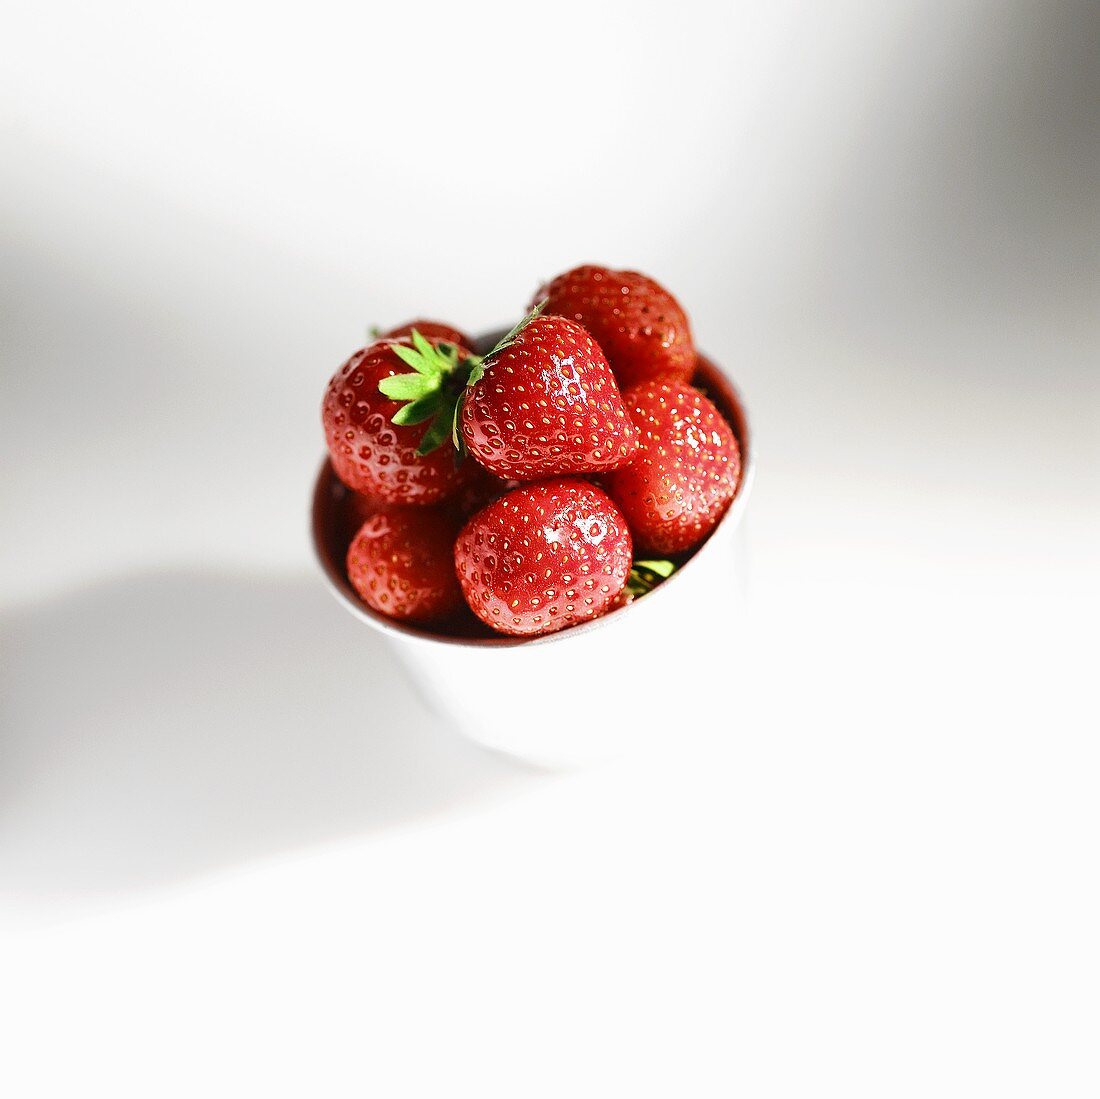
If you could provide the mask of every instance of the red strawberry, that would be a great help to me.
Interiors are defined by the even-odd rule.
[[[545,477],[598,472],[618,467],[629,461],[636,448],[636,432],[624,409],[618,387],[601,349],[580,325],[560,317],[537,316],[537,309],[475,368],[460,408],[459,425],[464,446],[488,469],[501,478],[527,481]]]
[[[629,466],[606,476],[607,489],[627,517],[639,547],[660,553],[678,553],[699,544],[715,527],[735,496],[740,470],[740,451],[734,432],[713,403],[698,390],[683,383],[650,382],[627,391],[623,397],[640,432],[640,452]]]
[[[381,338],[392,339],[411,336],[414,330],[433,343],[443,342],[472,351],[473,343],[463,332],[443,323],[430,320],[415,320],[391,329],[382,334]]]
[[[453,548],[459,522],[444,510],[432,508],[401,508],[374,515],[364,523],[350,544],[347,555],[348,578],[359,595],[370,607],[392,618],[416,622],[435,622],[462,608],[463,600],[453,569]]]
[[[328,447],[335,472],[348,487],[390,504],[433,504],[451,495],[471,474],[456,467],[455,455],[450,447],[427,451],[450,433],[454,402],[466,379],[460,366],[469,353],[452,345],[443,352],[422,337],[379,341],[357,352],[329,381],[321,413]],[[449,393],[449,407],[441,416],[437,413],[440,399]],[[416,425],[435,415],[428,431]]]
[[[556,479],[519,487],[474,515],[460,533],[454,547],[454,564],[464,596],[476,615],[500,633],[529,636],[551,632],[595,618],[609,609],[627,582],[631,566],[632,540],[625,518],[609,497],[594,485],[578,479]]]
[[[602,266],[584,265],[560,275],[539,291],[534,301],[547,300],[543,312],[569,317],[584,326],[603,349],[622,389],[657,378],[688,381],[695,370],[696,355],[686,314],[675,298],[655,281],[637,272],[610,270]]]

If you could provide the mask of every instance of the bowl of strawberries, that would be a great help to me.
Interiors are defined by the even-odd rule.
[[[440,321],[416,321],[390,330],[347,359],[326,386],[321,413],[328,453],[316,481],[311,522],[317,557],[332,592],[357,618],[385,635],[432,702],[478,742],[548,767],[569,766],[605,757],[643,740],[683,712],[675,699],[628,692],[639,704],[601,709],[601,689],[579,690],[578,684],[636,682],[650,664],[673,683],[697,678],[707,656],[714,676],[732,671],[734,626],[743,619],[743,515],[753,475],[753,452],[743,401],[726,375],[694,346],[687,315],[669,291],[643,274],[588,265],[568,271],[539,289],[526,315],[512,329],[475,339]],[[703,644],[696,643],[715,621],[723,626]]]

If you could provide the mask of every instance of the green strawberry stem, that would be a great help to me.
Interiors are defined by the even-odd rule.
[[[649,593],[672,574],[675,570],[675,566],[672,561],[662,560],[634,561],[626,585],[628,591],[636,598]]]
[[[521,332],[542,313],[548,299],[543,299],[534,306],[531,311],[514,326],[494,347],[484,358],[489,359],[512,344]]]
[[[430,421],[417,449],[418,456],[427,455],[443,444],[449,436],[455,448],[457,464],[465,457],[465,447],[459,431],[459,413],[466,389],[476,384],[484,374],[486,361],[513,343],[520,332],[542,312],[546,301],[542,301],[526,316],[485,356],[471,354],[461,360],[454,345],[441,341],[433,345],[415,327],[411,333],[411,346],[394,342],[392,350],[413,372],[381,379],[378,388],[383,395],[403,405],[390,420],[398,426],[408,426]]]
[[[383,395],[402,405],[390,420],[398,426],[410,426],[430,421],[416,452],[423,456],[439,447],[451,432],[460,396],[464,391],[472,371],[480,368],[481,358],[474,354],[461,359],[457,347],[443,340],[433,344],[414,328],[410,336],[412,346],[402,343],[392,343],[393,352],[411,369],[410,373],[391,376],[380,380],[378,388]]]

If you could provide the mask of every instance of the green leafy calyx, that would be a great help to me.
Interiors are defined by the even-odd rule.
[[[417,449],[418,455],[423,456],[435,450],[450,437],[456,452],[456,463],[464,458],[466,450],[459,428],[459,415],[465,390],[480,381],[485,372],[485,363],[515,342],[516,338],[543,310],[544,300],[518,323],[486,356],[470,355],[460,359],[459,349],[443,340],[433,345],[415,328],[410,334],[412,346],[401,343],[391,343],[392,350],[412,372],[382,379],[379,384],[380,393],[403,405],[391,419],[395,425],[408,426],[431,421]]]
[[[453,431],[460,397],[467,384],[471,372],[480,368],[481,358],[475,355],[461,357],[458,347],[443,340],[432,345],[418,330],[411,331],[411,345],[393,342],[391,348],[401,361],[411,369],[411,373],[394,375],[380,380],[378,388],[383,395],[403,405],[391,418],[395,425],[408,426],[430,421],[417,449],[418,455],[426,455],[442,444]]]

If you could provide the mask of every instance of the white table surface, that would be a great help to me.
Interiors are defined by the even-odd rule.
[[[108,3],[19,6],[0,46],[3,153],[0,277],[0,1094],[7,1096],[858,1096],[1095,1095],[1098,979],[1096,669],[1098,411],[1096,17],[1085,5],[829,5],[558,5],[552,10],[312,5],[295,13],[225,4]],[[640,266],[680,293],[700,339],[745,389],[759,442],[747,654],[721,683],[701,684],[660,746],[590,772],[550,777],[477,749],[424,707],[385,648],[329,599],[310,561],[305,524],[323,382],[370,325],[432,314],[476,331],[514,318],[539,279],[582,260]],[[595,682],[577,685],[579,709],[605,715],[614,698]],[[698,609],[692,644],[726,645],[727,629]],[[629,691],[662,690],[658,668],[641,668]]]

